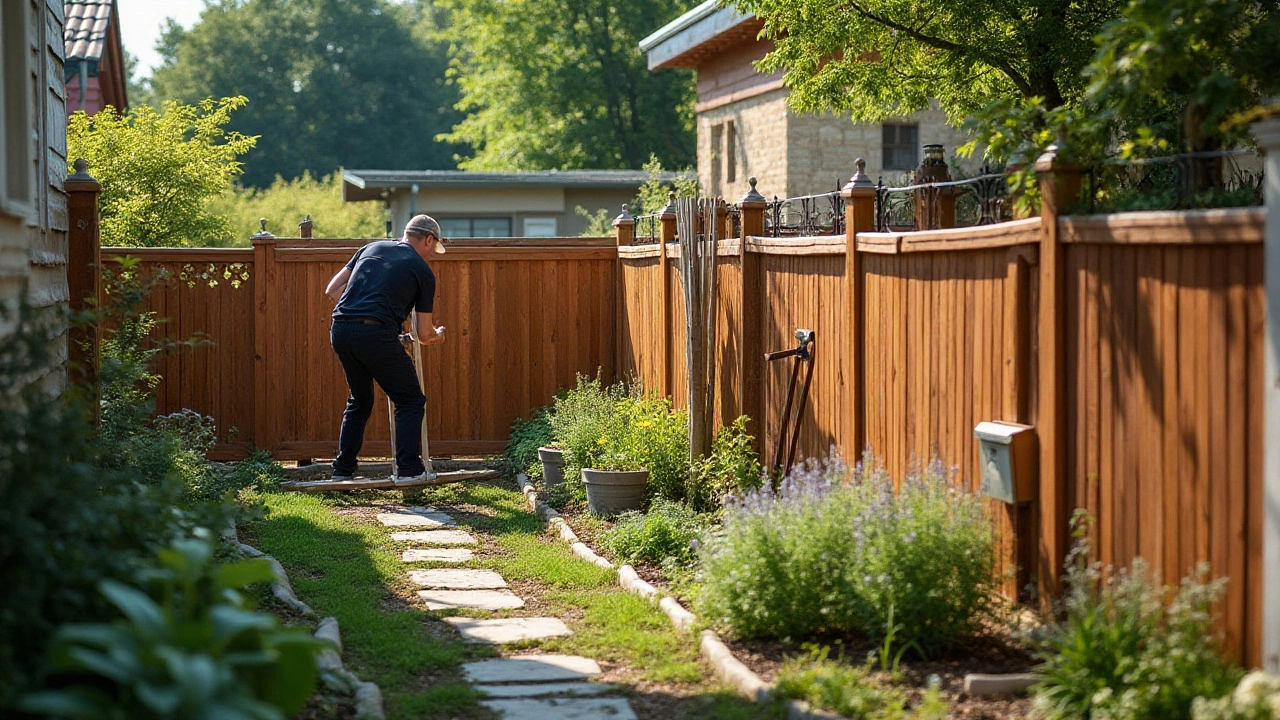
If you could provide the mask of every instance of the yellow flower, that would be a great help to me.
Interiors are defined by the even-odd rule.
[[[653,427],[653,423],[650,421],[639,421],[637,424],[638,427],[645,428],[649,428]]]
[[[603,446],[607,444],[607,438],[603,436],[597,440],[597,444],[601,446]]]

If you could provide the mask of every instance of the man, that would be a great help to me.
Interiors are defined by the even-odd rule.
[[[330,281],[324,293],[336,301],[330,343],[341,361],[350,392],[341,427],[338,454],[332,465],[333,480],[354,478],[365,427],[374,405],[373,382],[378,384],[394,404],[396,464],[400,481],[428,479],[421,455],[421,424],[424,418],[425,400],[411,360],[401,343],[411,341],[430,346],[444,341],[445,328],[435,326],[432,317],[436,278],[425,260],[433,253],[445,253],[438,223],[427,215],[416,215],[406,225],[402,239],[372,242],[362,247]],[[412,313],[411,332],[401,336],[402,322]]]

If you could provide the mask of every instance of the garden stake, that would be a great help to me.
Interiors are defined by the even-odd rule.
[[[783,476],[787,473],[794,462],[805,407],[814,369],[812,345],[816,334],[812,330],[799,328],[794,331],[798,344],[796,348],[768,353],[764,357],[767,362],[790,357],[795,358],[790,377],[773,467],[775,472],[781,469]],[[794,429],[790,429],[791,421],[791,410],[800,369],[802,363],[806,363],[808,367],[802,388],[794,423]],[[790,445],[788,450],[788,435],[790,435]],[[781,464],[785,455],[786,465]]]

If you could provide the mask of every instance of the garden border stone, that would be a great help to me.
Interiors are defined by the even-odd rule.
[[[353,705],[357,720],[386,720],[382,694],[378,685],[370,681],[361,681],[356,675],[345,668],[341,658],[342,644],[338,620],[334,617],[326,617],[319,622],[313,636],[334,646],[321,651],[317,659],[317,667],[321,672],[328,671],[342,679],[353,691]],[[296,596],[283,565],[274,558],[251,546],[240,542],[235,524],[231,523],[222,535],[245,555],[252,558],[264,558],[268,560],[276,578],[271,587],[273,596],[296,612],[308,617],[316,617],[317,613]]]

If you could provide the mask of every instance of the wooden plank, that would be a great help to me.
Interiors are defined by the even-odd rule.
[[[1265,207],[1181,211],[1129,212],[1103,215],[1068,217],[1061,220],[1062,243],[1126,244],[1156,244],[1163,245],[1261,243],[1263,239]]]
[[[900,252],[968,251],[1010,247],[1019,245],[1036,244],[1039,240],[1040,218],[1029,218],[990,225],[901,233]]]
[[[432,264],[444,264],[480,261],[531,261],[565,259],[584,260],[616,260],[618,256],[617,248],[535,247],[477,247],[473,248],[451,248],[447,254],[433,257]],[[352,250],[345,248],[282,248],[277,250],[278,262],[285,263],[316,262],[344,262],[350,259]]]
[[[136,257],[148,263],[180,262],[251,263],[255,258],[255,250],[239,248],[167,248],[121,247],[108,246],[101,249],[103,259],[117,259],[125,256]]]
[[[1223,571],[1229,579],[1224,614],[1228,621],[1229,632],[1235,644],[1233,655],[1245,662],[1249,626],[1247,573],[1248,485],[1251,480],[1247,472],[1248,440],[1248,384],[1247,362],[1248,358],[1246,264],[1250,261],[1247,254],[1233,252],[1224,264],[1227,273],[1225,293],[1226,343],[1222,350],[1226,354],[1225,399],[1226,422],[1223,429],[1224,439],[1226,489],[1224,525],[1227,561]]]
[[[279,487],[285,491],[310,493],[325,492],[349,492],[373,490],[406,489],[440,485],[458,482],[499,479],[502,475],[496,470],[461,470],[457,471],[439,473],[432,479],[409,482],[396,482],[389,478],[335,481],[304,481],[282,482]]]

